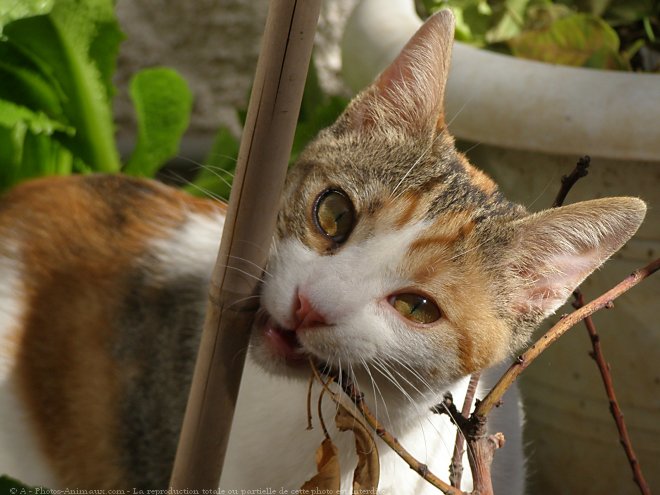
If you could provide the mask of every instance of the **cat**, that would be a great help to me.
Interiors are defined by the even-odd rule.
[[[290,494],[315,473],[314,453],[323,437],[317,420],[311,432],[306,430],[307,361],[353,376],[371,408],[406,448],[446,480],[456,431],[446,415],[433,414],[430,409],[449,390],[460,408],[470,373],[484,369],[478,396],[492,384],[497,368],[524,346],[534,328],[565,301],[575,287],[634,235],[645,215],[645,204],[637,198],[601,198],[532,214],[504,198],[494,183],[456,150],[444,119],[443,100],[453,37],[453,16],[444,10],[429,19],[370,87],[357,95],[337,121],[311,141],[288,174],[270,255],[260,290],[260,308],[254,327],[221,483],[223,489],[263,488]],[[0,199],[0,470],[35,486],[93,489],[160,489],[167,488],[200,335],[209,281],[226,213],[223,203],[193,198],[155,181],[113,175],[86,175],[35,180],[18,186]],[[515,386],[489,421],[491,431],[503,431],[508,441],[496,454],[494,468],[495,494],[523,494],[525,471],[520,430],[523,419]],[[381,470],[379,493],[394,495],[438,493],[384,445],[379,443]],[[342,487],[348,491],[356,459],[351,435],[332,428],[333,404],[326,399],[322,412],[341,454]],[[462,489],[471,490],[472,481],[466,463]]]

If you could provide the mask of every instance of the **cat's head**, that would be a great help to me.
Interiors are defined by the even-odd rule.
[[[288,370],[311,355],[318,364],[406,373],[412,370],[429,384],[441,386],[502,359],[521,348],[535,326],[569,297],[574,288],[634,234],[643,219],[646,205],[635,198],[613,198],[590,201],[530,215],[523,208],[504,199],[493,182],[457,152],[444,122],[443,101],[453,38],[453,16],[446,10],[428,20],[375,82],[356,97],[335,124],[322,132],[305,150],[288,176],[276,237],[262,293],[263,313],[255,327],[252,346],[258,360],[271,370]]]

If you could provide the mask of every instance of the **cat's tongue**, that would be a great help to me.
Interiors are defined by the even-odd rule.
[[[264,335],[270,346],[275,352],[283,357],[288,361],[297,362],[305,361],[305,356],[294,331],[284,329],[279,327],[270,317],[264,326]]]

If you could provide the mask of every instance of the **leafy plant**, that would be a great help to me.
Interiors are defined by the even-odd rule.
[[[21,180],[40,175],[95,171],[153,175],[163,162],[175,154],[182,134],[186,127],[192,103],[192,96],[184,80],[171,69],[155,68],[138,73],[131,84],[131,96],[136,106],[139,131],[138,140],[133,156],[126,167],[121,164],[114,138],[114,127],[111,102],[114,91],[111,81],[115,68],[118,48],[123,36],[117,23],[112,0],[20,0],[0,3],[0,190],[6,189]]]
[[[22,0],[0,3],[0,192],[25,179],[45,175],[61,175],[94,171],[154,177],[166,161],[177,155],[180,140],[188,125],[192,102],[192,96],[184,79],[169,68],[151,68],[138,72],[130,82],[130,95],[136,110],[138,133],[135,149],[125,164],[121,163],[114,139],[114,127],[111,102],[114,91],[112,82],[119,45],[123,37],[116,20],[113,0]],[[213,146],[195,179],[184,187],[191,193],[228,198],[239,148],[239,139],[223,126],[218,132]],[[311,63],[293,147],[292,160],[319,130],[333,122],[347,104],[347,98],[326,95],[320,87],[314,67]],[[245,111],[239,111],[240,122],[245,122]]]
[[[616,70],[631,70],[660,71],[660,2],[652,0],[428,0],[419,0],[418,9],[423,16],[443,8],[450,8],[456,16],[456,39],[478,46],[525,58],[566,65]]]

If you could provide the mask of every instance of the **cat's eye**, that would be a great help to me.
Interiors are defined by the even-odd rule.
[[[412,293],[402,293],[393,295],[388,298],[388,302],[404,317],[414,322],[424,324],[432,323],[440,319],[442,314],[439,308],[432,299],[424,295]]]
[[[353,205],[348,197],[344,192],[334,189],[327,189],[319,195],[314,205],[313,214],[315,223],[320,232],[336,243],[342,243],[347,239],[354,225],[354,221],[355,217]]]

